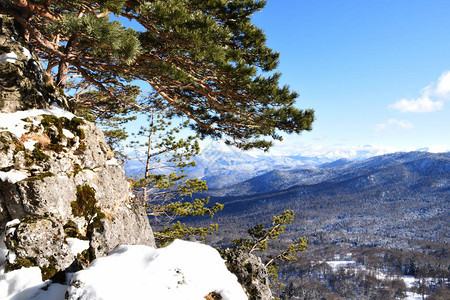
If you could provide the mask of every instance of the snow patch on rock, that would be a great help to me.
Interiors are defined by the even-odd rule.
[[[23,47],[23,53],[27,58],[28,60],[33,58],[30,52],[27,48]]]
[[[11,53],[8,53],[0,55],[0,63],[6,62],[13,63],[13,64],[17,62],[18,58],[16,54],[13,52],[9,52]]]
[[[35,144],[38,142],[34,140],[30,140],[23,143],[23,144],[25,148],[26,149],[32,151],[34,150],[35,146]]]
[[[13,184],[24,179],[28,177],[27,173],[23,172],[24,171],[11,170],[7,172],[0,171],[0,180],[3,181],[7,181]]]
[[[62,130],[63,135],[67,137],[68,138],[74,138],[75,136],[72,132],[64,128]]]
[[[73,255],[76,256],[89,248],[89,241],[87,240],[82,240],[75,238],[66,238],[67,243],[69,246]]]
[[[120,164],[117,159],[113,157],[113,158],[110,159],[106,161],[106,165],[120,165]]]
[[[24,126],[31,123],[22,120],[30,117],[34,117],[46,114],[53,115],[57,117],[65,117],[71,119],[76,116],[65,110],[58,107],[53,106],[48,109],[32,109],[23,111],[19,111],[12,113],[0,113],[0,131],[8,131],[14,134],[19,138],[27,132]]]

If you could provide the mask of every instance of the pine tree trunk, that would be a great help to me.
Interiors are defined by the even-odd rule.
[[[69,68],[69,63],[68,63],[63,60],[61,60],[61,61],[58,68],[57,81],[58,85],[62,88],[66,87]],[[78,35],[73,35],[69,40],[65,49],[65,53],[68,57],[70,54],[73,50],[76,44],[78,39]]]

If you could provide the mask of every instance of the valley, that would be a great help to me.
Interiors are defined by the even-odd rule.
[[[435,280],[426,287],[429,294],[448,283],[450,260],[448,256],[450,197],[450,153],[409,152],[383,155],[360,161],[343,160],[292,170],[274,170],[239,183],[218,189],[212,189],[196,197],[211,197],[211,204],[218,202],[226,206],[213,219],[194,217],[179,219],[191,226],[204,226],[213,222],[219,225],[218,233],[207,237],[207,244],[223,247],[229,246],[233,239],[246,236],[246,230],[256,224],[268,225],[273,217],[288,209],[295,211],[295,220],[288,228],[282,238],[271,245],[272,254],[297,237],[306,236],[309,245],[298,261],[280,266],[281,279],[291,290],[285,288],[284,292],[296,295],[294,286],[316,290],[318,285],[327,287],[328,294],[347,299],[364,299],[364,293],[369,300],[387,288],[379,281],[375,292],[359,292],[355,286],[353,296],[345,297],[345,293],[331,287],[330,278],[336,279],[337,273],[342,272],[340,281],[352,281],[353,285],[366,284],[369,277],[354,270],[330,270],[326,275],[316,266],[326,260],[334,260],[336,255],[351,255],[365,266],[371,265],[372,270],[384,270],[391,276],[407,275],[421,278],[436,276]],[[413,272],[409,267],[415,259],[417,268]],[[411,286],[401,295],[412,295]],[[379,297],[375,299],[394,299],[394,292],[385,298]]]
[[[270,222],[272,216],[279,214],[288,208],[295,211],[295,220],[286,235],[290,238],[301,235],[307,236],[310,245],[326,243],[353,246],[378,246],[411,249],[424,242],[449,243],[450,169],[450,153],[437,154],[413,152],[383,155],[359,162],[349,162],[343,165],[333,166],[328,164],[314,168],[286,171],[272,171],[235,185],[220,189],[211,190],[198,196],[211,196],[211,203],[219,202],[225,205],[224,210],[217,214],[214,219],[222,230],[212,238],[213,242],[225,245],[236,235],[241,234],[252,224]],[[189,224],[199,224],[212,221],[204,218],[188,218]]]

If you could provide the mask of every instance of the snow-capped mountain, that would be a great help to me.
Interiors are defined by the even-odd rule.
[[[208,185],[211,189],[217,189],[232,185],[269,172],[274,170],[281,171],[285,171],[303,169],[310,169],[316,167],[328,168],[340,165],[344,165],[353,161],[361,161],[379,155],[389,153],[389,151],[367,145],[356,149],[341,149],[320,153],[315,153],[310,151],[304,154],[282,155],[278,154],[253,151],[246,152],[220,144],[214,144],[216,145],[207,147],[195,158],[196,166],[187,170],[188,175],[193,178],[199,178],[207,181]],[[137,159],[133,159],[125,162],[125,171],[128,176],[139,177],[145,166]]]

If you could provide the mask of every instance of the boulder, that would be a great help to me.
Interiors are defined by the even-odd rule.
[[[239,251],[227,248],[221,252],[222,257],[225,259],[228,270],[237,276],[239,283],[241,284],[250,300],[268,300],[273,299],[269,284],[269,276],[266,268],[262,262],[261,258],[249,253],[243,251]]]

